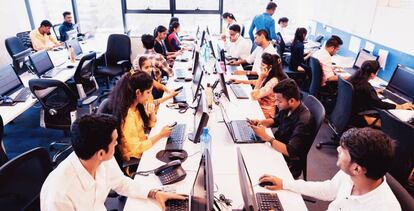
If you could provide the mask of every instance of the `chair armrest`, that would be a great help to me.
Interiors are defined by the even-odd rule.
[[[32,49],[30,48],[27,49],[19,53],[15,54],[12,56],[14,60],[18,60],[22,59],[30,54],[31,54]]]
[[[124,72],[126,72],[130,70],[132,66],[131,62],[127,60],[120,60],[122,61],[118,61],[117,64],[120,65],[121,65],[121,66],[124,70]]]
[[[92,96],[91,96],[85,99],[81,100],[80,99],[80,104],[81,106],[85,105],[89,105],[96,101],[98,98],[98,96],[94,95]]]
[[[122,163],[122,167],[124,168],[129,167],[134,165],[138,165],[140,163],[140,159],[131,158],[129,161],[126,161]]]
[[[124,65],[128,63],[131,63],[127,60],[121,60],[117,62],[117,65]]]

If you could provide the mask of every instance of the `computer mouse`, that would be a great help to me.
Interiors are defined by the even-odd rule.
[[[75,65],[67,65],[66,67],[70,69],[75,67],[73,66]]]
[[[271,182],[265,181],[266,182],[261,182],[260,181],[259,186],[263,187],[267,186],[271,186],[275,185]]]
[[[169,155],[169,159],[172,160],[182,160],[186,158],[186,154],[181,152],[171,152]]]
[[[185,78],[184,80],[185,82],[189,82],[192,81],[192,78]]]

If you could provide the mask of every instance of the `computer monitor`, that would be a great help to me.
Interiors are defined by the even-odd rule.
[[[198,143],[204,127],[207,126],[208,120],[209,120],[207,100],[206,99],[205,93],[202,92],[200,96],[196,99],[198,99],[197,107],[196,105],[194,116],[194,123],[193,132],[188,135],[188,137],[192,142],[197,143]]]
[[[204,31],[203,30],[202,35],[200,41],[200,45],[198,46],[202,47],[204,44],[205,40],[205,36],[206,32]]]
[[[54,68],[53,62],[51,60],[49,55],[47,51],[39,51],[29,56],[29,58],[34,69],[34,70],[39,77],[48,71]]]
[[[11,94],[23,87],[23,84],[21,80],[16,73],[12,65],[8,64],[9,65],[2,66],[0,69],[0,96],[6,96]]]
[[[355,60],[353,67],[355,69],[360,69],[362,65],[365,61],[372,60],[378,60],[378,56],[375,56],[373,55],[368,51],[364,49],[361,49],[358,54]]]
[[[195,47],[194,52],[193,61],[192,70],[192,74],[193,76],[196,72],[199,64],[199,56],[200,54],[199,49],[195,49],[199,47]]]
[[[214,202],[214,184],[212,167],[211,158],[210,152],[206,148],[200,161],[199,167],[191,192],[191,201],[190,205],[192,210],[208,211],[213,210]]]
[[[219,59],[215,56],[217,55],[215,51],[215,49],[213,45],[211,38],[208,42],[209,42],[209,44],[212,54],[214,58]]]
[[[406,98],[411,102],[413,102],[414,98],[414,70],[411,68],[401,65],[397,65],[397,66],[387,86],[387,89],[391,91],[400,95],[404,95],[402,97]]]
[[[247,211],[258,211],[258,209],[257,204],[250,177],[248,173],[247,167],[246,167],[243,156],[241,152],[240,148],[237,148],[238,166],[238,170],[240,186],[244,203],[244,209]]]
[[[230,101],[230,99],[228,91],[226,84],[225,77],[224,78],[224,73],[222,72],[220,72],[219,75],[220,84],[222,88],[222,91],[228,100]],[[219,65],[221,64],[219,63],[218,63]]]
[[[197,26],[196,35],[196,39],[198,39],[199,38],[200,26]]]
[[[81,55],[83,52],[80,44],[78,40],[76,39],[73,39],[65,41],[66,48],[72,47],[76,56]]]
[[[210,36],[210,32],[208,27],[207,25],[206,30],[208,35]]]
[[[195,101],[200,92],[202,80],[204,73],[204,68],[200,65],[198,65],[196,69],[197,69],[193,77],[192,91],[193,93],[193,102]]]
[[[78,32],[76,28],[73,29],[66,32],[67,36],[68,41],[69,40],[74,39],[78,38],[77,37]]]

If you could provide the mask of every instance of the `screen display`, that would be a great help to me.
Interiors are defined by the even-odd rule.
[[[41,75],[50,70],[54,68],[54,66],[47,52],[48,51],[41,51],[29,56],[29,57],[34,68],[38,75]]]
[[[387,89],[389,89],[394,92],[400,93],[410,98],[411,102],[414,98],[414,70],[410,68],[402,66],[398,66],[393,74],[393,75],[387,87]]]
[[[0,69],[0,94],[1,96],[11,94],[9,93],[22,85],[22,84],[16,73],[11,65],[6,65]]]

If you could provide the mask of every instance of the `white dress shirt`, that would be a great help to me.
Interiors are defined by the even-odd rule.
[[[225,50],[226,50],[228,55],[233,58],[244,59],[246,59],[250,54],[251,49],[252,47],[252,43],[250,39],[246,39],[240,36],[236,41],[237,42],[231,42],[229,41],[225,42]]]
[[[349,175],[340,170],[332,179],[321,182],[309,182],[301,180],[289,181],[283,181],[283,188],[305,195],[326,201],[332,201],[328,207],[328,211],[335,211],[339,210],[344,211],[400,211],[401,209],[398,201],[386,181],[385,177],[383,177],[383,182],[375,189],[363,195],[351,195],[352,189],[354,185]]]
[[[324,47],[312,54],[312,58],[313,57],[319,60],[322,70],[322,77],[321,86],[325,86],[326,84],[327,79],[333,76],[335,76],[335,73],[333,69],[332,61],[332,57],[328,51]]]
[[[74,152],[54,169],[47,178],[42,187],[40,196],[41,208],[42,211],[66,211],[70,210],[87,211],[94,211],[99,210],[106,211],[104,204],[110,190],[112,189],[118,193],[125,196],[139,198],[147,198],[150,189],[143,184],[141,184],[124,175],[120,169],[114,158],[108,161],[103,162],[98,168],[94,179],[83,166]]]
[[[277,52],[276,50],[271,43],[264,49],[262,47],[258,46],[256,48],[245,60],[248,62],[246,63],[252,64],[253,62],[253,66],[252,71],[254,71],[258,73],[258,75],[261,71],[262,55],[264,53],[277,54]]]

